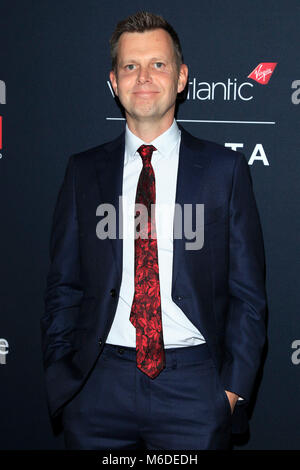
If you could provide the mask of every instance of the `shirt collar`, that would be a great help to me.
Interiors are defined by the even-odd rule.
[[[179,129],[175,119],[174,118],[172,125],[166,131],[151,142],[147,145],[154,145],[158,152],[163,155],[167,155],[173,150],[175,146],[178,142],[181,133]],[[125,164],[130,160],[132,160],[138,157],[137,149],[142,145],[146,143],[130,131],[130,130],[126,122],[125,137]]]

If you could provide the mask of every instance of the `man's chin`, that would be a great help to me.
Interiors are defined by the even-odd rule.
[[[134,112],[130,113],[128,113],[131,118],[137,121],[156,121],[160,116],[158,113],[153,111],[154,110],[144,111],[140,111],[134,110]]]

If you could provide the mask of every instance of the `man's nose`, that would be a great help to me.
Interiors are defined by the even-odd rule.
[[[151,74],[149,68],[146,66],[141,66],[139,70],[139,73],[137,79],[138,83],[142,83],[141,84],[151,81]]]

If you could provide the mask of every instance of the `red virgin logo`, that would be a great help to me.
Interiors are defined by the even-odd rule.
[[[269,81],[274,70],[277,64],[278,63],[260,63],[248,76],[248,78],[250,78],[261,84],[266,85]]]

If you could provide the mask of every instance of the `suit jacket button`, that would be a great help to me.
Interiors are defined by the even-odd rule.
[[[100,346],[102,344],[102,340],[100,338],[99,343]]]
[[[116,290],[115,289],[111,289],[110,291],[110,295],[113,297],[116,297]]]

